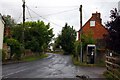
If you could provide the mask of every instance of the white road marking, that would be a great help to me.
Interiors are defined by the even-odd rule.
[[[12,73],[6,74],[8,75],[4,75],[1,77],[6,77],[10,75],[14,74],[27,70],[28,68],[27,69],[23,69]]]

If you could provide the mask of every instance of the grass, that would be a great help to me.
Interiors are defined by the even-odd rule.
[[[22,61],[27,61],[25,62],[33,61],[47,57],[49,56],[46,54],[42,54],[39,56],[29,56],[22,58]]]
[[[65,52],[61,51],[54,51],[51,53],[58,54],[63,54]]]
[[[108,80],[113,80],[113,76],[107,71],[106,70],[103,74],[106,78]]]
[[[105,67],[105,62],[101,61],[99,63],[93,64],[87,64],[85,61],[81,63],[80,60],[78,60],[72,56],[72,60],[74,65],[78,66],[91,67],[95,67],[93,66],[100,67]]]

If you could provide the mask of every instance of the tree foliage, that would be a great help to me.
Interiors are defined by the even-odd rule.
[[[42,21],[38,21],[36,22],[27,22],[25,23],[24,32],[24,41],[25,45],[24,43],[26,49],[30,49],[34,52],[41,52],[46,49],[49,43],[54,35],[53,33],[53,29],[49,27],[51,26],[50,25],[49,22],[46,26],[45,23]],[[12,37],[16,39],[21,43],[22,43],[22,38],[23,40],[22,36],[22,32],[23,28],[22,24],[20,24],[12,28]]]
[[[65,54],[68,54],[73,53],[74,49],[74,43],[76,39],[76,32],[73,28],[72,26],[72,28],[69,26],[68,25],[66,22],[65,27],[63,27],[60,35],[59,35],[57,40],[59,44],[62,48],[64,50]]]
[[[81,50],[81,42],[79,41],[75,41],[74,46],[74,55],[73,53],[74,58],[78,59],[77,60],[78,62]]]
[[[87,34],[84,34],[83,33],[81,34],[81,41],[77,41],[74,43],[74,54],[73,54],[74,58],[76,58],[76,60],[78,60],[79,61],[80,52],[81,52],[81,46],[83,51],[82,52],[85,53],[86,50],[86,48],[88,44],[95,44],[96,43],[96,40],[93,38],[93,34],[91,30],[88,30],[88,33]],[[81,41],[82,41],[82,42]]]
[[[109,34],[106,38],[107,46],[107,48],[115,51],[119,53],[120,53],[119,46],[120,48],[120,16],[119,16],[116,8],[110,11],[111,13],[110,18],[112,19],[106,23],[106,25],[108,28]]]
[[[2,16],[5,22],[5,27],[11,27],[15,25],[15,22],[13,18],[9,15],[4,15]]]
[[[90,29],[87,34],[82,34],[84,33],[81,34],[82,46],[85,51],[87,46],[89,44],[95,44],[96,42],[96,41],[93,37],[93,33]]]
[[[19,60],[21,56],[22,50],[21,44],[16,40],[11,38],[12,39],[7,39],[7,43],[10,47],[10,51],[11,51],[10,55],[10,59],[12,59],[13,54],[14,55],[16,60],[17,58]]]

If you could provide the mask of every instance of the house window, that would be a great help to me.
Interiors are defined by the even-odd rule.
[[[90,27],[94,27],[95,25],[95,21],[90,21]]]

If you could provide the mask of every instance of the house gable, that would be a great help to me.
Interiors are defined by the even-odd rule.
[[[81,29],[79,32],[79,34],[82,33],[86,35],[91,33],[89,32],[92,32],[94,40],[95,39],[103,39],[105,34],[106,36],[108,33],[107,29],[103,26],[101,22],[103,21],[101,21],[102,19],[100,17],[100,13],[96,13],[98,12],[94,13],[93,12],[92,16],[85,24]]]

